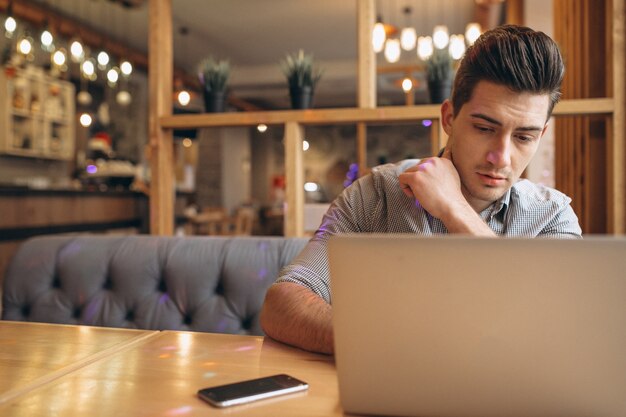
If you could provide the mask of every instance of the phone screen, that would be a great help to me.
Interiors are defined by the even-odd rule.
[[[281,374],[219,386],[205,388],[198,391],[198,396],[213,405],[219,407],[225,407],[233,405],[246,403],[262,399],[304,390],[308,389],[308,384],[302,381],[285,374]]]

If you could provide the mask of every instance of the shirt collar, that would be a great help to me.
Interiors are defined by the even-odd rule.
[[[511,196],[511,188],[509,188],[505,194],[500,198],[493,203],[492,206],[491,217],[495,216],[501,213],[504,215],[509,205]]]

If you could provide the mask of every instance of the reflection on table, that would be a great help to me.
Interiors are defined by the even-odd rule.
[[[139,343],[131,344],[49,382],[45,385],[0,404],[0,415],[23,416],[41,415],[104,416],[130,416],[143,415],[182,416],[224,414],[239,414],[249,416],[321,416],[344,415],[339,405],[336,371],[332,357],[310,353],[286,346],[263,337],[165,331],[149,337]],[[197,389],[269,375],[286,372],[309,383],[309,392],[296,394],[225,409],[215,409],[196,397]],[[82,327],[75,327],[75,334],[65,336],[71,346],[81,340],[88,347],[95,343],[95,337],[81,337]],[[28,367],[29,354],[36,358],[41,353],[29,349],[22,357],[22,366]],[[23,331],[21,338],[28,341],[32,332]],[[43,343],[52,346],[52,340]],[[3,364],[2,375],[7,370]]]

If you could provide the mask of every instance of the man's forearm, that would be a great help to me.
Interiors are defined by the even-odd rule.
[[[446,227],[449,233],[456,234],[466,234],[474,236],[491,237],[496,237],[496,235],[491,229],[471,207],[468,203],[467,206],[458,208],[450,211],[440,219]]]
[[[306,287],[293,283],[286,282],[272,285],[268,290],[260,318],[261,324],[266,334],[274,339],[306,350],[330,354],[334,352],[332,326],[332,308],[328,303]]]

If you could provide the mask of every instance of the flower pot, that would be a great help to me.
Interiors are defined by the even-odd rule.
[[[293,109],[307,109],[312,107],[313,95],[313,90],[310,86],[306,86],[301,88],[290,88],[291,105]]]
[[[428,81],[428,86],[431,104],[435,104],[442,103],[446,99],[450,97],[452,84],[452,79],[440,81]]]
[[[210,91],[204,90],[204,95],[203,93],[205,107],[205,111],[209,113],[223,112],[225,105],[225,92],[221,91],[221,92]]]

